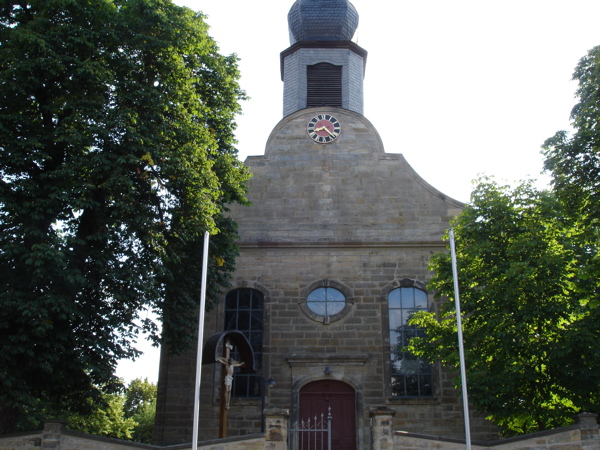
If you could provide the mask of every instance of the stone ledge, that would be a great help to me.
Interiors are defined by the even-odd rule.
[[[347,366],[348,365],[364,365],[368,359],[367,355],[348,356],[340,355],[320,356],[298,355],[299,356],[294,355],[286,358],[286,360],[291,367],[303,367],[313,365],[338,364]]]
[[[379,241],[349,241],[343,242],[339,241],[335,242],[331,241],[308,241],[304,242],[294,241],[240,241],[236,244],[241,248],[400,248],[421,248],[425,247],[446,249],[446,244],[442,241],[391,241],[387,242]]]

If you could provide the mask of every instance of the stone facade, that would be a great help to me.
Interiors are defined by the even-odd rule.
[[[451,383],[451,375],[436,367],[434,396],[419,398],[393,398],[391,390],[387,294],[399,285],[424,288],[430,276],[427,266],[432,253],[446,250],[441,238],[450,219],[460,212],[462,204],[445,196],[419,177],[400,154],[385,153],[378,133],[363,115],[343,109],[312,108],[298,111],[284,118],[274,129],[268,141],[264,156],[249,157],[246,163],[254,175],[249,185],[250,207],[235,207],[230,211],[239,224],[241,250],[231,288],[253,288],[265,294],[263,375],[277,380],[265,400],[270,407],[289,408],[292,422],[299,419],[300,390],[308,383],[317,380],[336,380],[350,385],[356,393],[355,411],[358,449],[371,448],[370,409],[384,405],[394,411],[393,428],[457,438],[464,434],[461,402]],[[158,443],[175,443],[189,440],[193,380],[193,356],[169,359],[169,376],[176,379],[164,390]],[[208,365],[203,371],[201,436],[214,437],[218,428],[218,404],[220,384],[220,368]],[[345,294],[348,305],[328,322],[306,309],[306,297],[311,290],[320,286],[333,286]],[[228,414],[229,435],[241,435],[257,431],[260,423],[260,399],[234,399]],[[307,136],[307,122],[318,113],[332,114],[342,124],[340,138],[327,145],[313,143]],[[477,439],[488,439],[495,436],[495,428],[480,417],[473,417],[471,430]],[[223,329],[223,312],[221,306],[205,320],[206,337]],[[430,307],[435,308],[434,298],[429,294]]]
[[[331,407],[334,448],[371,448],[371,425],[380,421],[393,429],[457,438],[464,436],[463,414],[459,394],[452,386],[453,375],[437,367],[415,382],[423,365],[418,360],[396,356],[392,367],[391,355],[406,327],[397,318],[417,305],[416,300],[405,312],[389,307],[392,297],[403,291],[420,298],[419,308],[437,309],[434,297],[425,290],[429,279],[428,262],[433,253],[446,250],[442,237],[451,219],[459,213],[463,205],[438,191],[415,173],[401,154],[386,153],[378,133],[362,113],[366,51],[349,40],[352,17],[339,14],[349,20],[328,20],[330,9],[354,11],[349,1],[298,0],[292,8],[290,32],[299,39],[281,54],[285,117],[275,126],[267,142],[264,156],[250,156],[245,162],[254,175],[248,186],[252,207],[233,206],[230,213],[239,225],[240,251],[230,291],[224,293],[220,307],[206,316],[204,340],[223,329],[233,316],[223,305],[240,293],[265,298],[260,312],[243,310],[246,325],[262,314],[262,349],[261,378],[276,380],[263,399],[252,394],[234,396],[227,414],[228,436],[242,436],[260,430],[262,405],[289,410],[291,424],[306,418],[301,414],[326,413]],[[159,378],[156,438],[157,444],[176,444],[190,441],[196,351],[186,356],[170,358],[163,354]],[[218,436],[221,366],[205,366],[202,373],[200,432],[205,439]],[[476,439],[496,438],[496,428],[478,415],[471,418],[471,431]],[[326,297],[328,291],[342,301],[332,301],[333,313],[322,312],[328,303],[314,304],[314,291]],[[325,27],[330,40],[321,37],[321,31],[305,36],[297,26],[320,31]],[[376,438],[377,445],[391,446],[391,432]],[[293,17],[302,5],[311,5],[301,20]],[[410,383],[426,389],[399,392]],[[372,411],[393,411],[386,420]],[[310,93],[310,104],[343,105],[307,108]]]

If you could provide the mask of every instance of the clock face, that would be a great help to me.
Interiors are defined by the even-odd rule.
[[[340,124],[336,118],[328,114],[319,114],[310,120],[307,127],[307,131],[310,138],[317,143],[326,144],[333,141],[339,137],[341,130]]]

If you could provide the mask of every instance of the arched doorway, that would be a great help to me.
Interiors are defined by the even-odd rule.
[[[306,385],[300,390],[299,403],[299,419],[304,419],[315,416],[320,417],[322,412],[326,418],[330,407],[333,420],[332,421],[332,450],[350,450],[356,448],[356,439],[355,392],[353,388],[347,384],[340,381],[330,380],[319,380]]]

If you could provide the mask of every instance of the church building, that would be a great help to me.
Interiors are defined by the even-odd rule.
[[[290,425],[310,417],[331,414],[333,449],[370,449],[370,411],[383,408],[394,412],[393,429],[452,438],[465,438],[461,394],[452,387],[453,374],[437,365],[431,365],[402,350],[410,338],[420,332],[406,323],[415,311],[436,309],[436,302],[426,286],[429,278],[428,262],[433,253],[446,250],[442,237],[452,218],[461,212],[462,204],[439,191],[422,179],[399,153],[386,153],[378,132],[363,114],[363,84],[368,52],[352,41],[360,16],[348,0],[296,0],[288,14],[290,46],[281,53],[281,76],[284,84],[283,117],[273,128],[262,156],[249,156],[245,163],[254,175],[248,184],[251,207],[235,205],[230,214],[238,222],[240,252],[229,290],[224,292],[218,306],[206,315],[204,341],[214,334],[230,330],[240,330],[254,349],[254,374],[236,368],[227,415],[227,436],[240,436],[261,432],[262,407],[290,409]],[[191,443],[196,349],[186,356],[161,355],[156,433],[156,444]],[[199,432],[200,440],[218,438],[223,364],[203,365]],[[496,428],[475,413],[471,419],[472,438],[485,440],[496,436]]]

